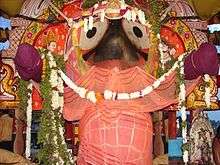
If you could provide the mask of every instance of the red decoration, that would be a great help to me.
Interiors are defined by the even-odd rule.
[[[177,135],[177,133],[176,129],[177,131],[176,118],[177,120],[176,115],[176,111],[169,111],[168,114],[168,118],[169,120],[168,125],[169,125],[168,127],[169,131],[168,129],[169,133],[169,139],[176,139]]]
[[[32,109],[35,110],[42,110],[42,99],[39,93],[35,87],[33,87],[32,94]]]

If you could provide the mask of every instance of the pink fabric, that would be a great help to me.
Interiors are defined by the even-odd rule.
[[[86,115],[83,116],[80,122],[80,145],[78,161],[78,165],[87,165],[88,163],[94,165],[123,165],[141,165],[152,164],[152,126],[151,117],[149,114],[129,112],[128,108],[120,111],[116,111],[109,108],[101,104],[97,106],[98,110],[94,109],[86,109]]]
[[[109,101],[103,100],[95,104],[81,98],[69,88],[65,88],[65,105],[63,114],[65,119],[70,120],[80,119],[80,127],[79,132],[80,144],[78,162],[79,165],[123,165],[139,165],[152,164],[152,123],[150,114],[145,112],[152,112],[166,107],[177,102],[177,95],[175,94],[176,86],[175,87],[176,76],[174,72],[162,83],[160,87],[152,92],[148,95],[142,98],[138,99],[122,101]],[[102,93],[107,89],[118,92],[131,92],[138,91],[151,84],[155,81],[155,78],[148,74],[143,70],[136,66],[125,70],[111,69],[106,69],[95,66],[93,66],[86,74],[77,80],[77,84],[91,90]],[[194,81],[187,81],[187,94],[191,91],[198,81],[198,80]]]
[[[88,72],[76,81],[77,84],[91,90],[102,93],[107,89],[118,92],[125,92],[129,93],[143,89],[147,86],[153,84],[155,78],[148,74],[143,70],[138,67],[135,67],[120,71],[105,69],[99,67],[93,66]],[[166,79],[158,88],[143,98],[131,100],[103,101],[101,104],[105,105],[114,109],[120,108],[124,108],[129,107],[130,111],[139,112],[151,112],[159,110],[164,108],[172,104],[177,103],[178,94],[174,92],[176,92],[176,77],[175,72],[168,77]],[[63,113],[65,120],[79,120],[83,116],[86,109],[97,106],[86,99],[81,99],[78,94],[74,93],[72,89],[66,87],[64,96],[65,98],[65,105]],[[186,80],[187,94],[191,92],[199,80],[199,78],[195,80]]]

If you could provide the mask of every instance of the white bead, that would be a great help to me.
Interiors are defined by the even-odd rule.
[[[151,86],[149,86],[147,87],[141,91],[142,95],[143,96],[144,96],[152,92],[153,91],[153,87]]]
[[[113,92],[109,90],[105,90],[104,93],[104,98],[107,100],[111,100],[113,96]]]
[[[85,98],[86,97],[86,93],[88,90],[84,88],[80,87],[79,90],[79,94],[81,98]]]
[[[130,98],[132,99],[136,99],[140,97],[140,92],[139,91],[137,92],[130,93]]]
[[[129,99],[129,94],[127,93],[118,93],[117,98],[119,100],[124,100]]]
[[[158,88],[159,87],[161,82],[158,80],[157,80],[152,84],[154,85],[152,85],[154,89]]]
[[[94,103],[96,103],[97,99],[96,100],[95,92],[93,91],[89,91],[87,95],[87,99]]]

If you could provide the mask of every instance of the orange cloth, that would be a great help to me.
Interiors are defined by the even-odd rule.
[[[76,82],[78,85],[88,89],[93,90],[100,93],[104,93],[106,89],[118,92],[124,93],[124,92],[128,93],[143,90],[146,86],[154,84],[152,83],[157,80],[152,76],[148,74],[142,69],[139,67],[134,67],[124,70],[119,71],[101,68],[99,67],[93,66],[86,74],[79,78]],[[175,72],[166,77],[166,79],[158,88],[154,90],[149,94],[142,98],[130,100],[119,100],[113,101],[109,100],[105,100],[101,103],[109,108],[116,108],[120,109],[129,105],[131,111],[138,113],[143,112],[153,112],[164,108],[172,104],[178,103],[178,94],[176,94],[176,74]],[[80,98],[71,88],[65,88],[64,98],[65,104],[64,108],[63,115],[65,119],[70,121],[75,120],[79,120],[83,115],[86,109],[95,105],[89,101],[85,99]],[[194,88],[197,85],[199,78],[196,80],[186,80],[186,86],[187,94],[189,94]]]
[[[71,121],[72,120],[80,119],[80,127],[79,131],[80,141],[78,164],[82,165],[86,165],[89,163],[95,165],[111,164],[118,165],[128,165],[132,164],[139,165],[148,165],[152,164],[152,144],[153,132],[151,116],[148,112],[156,111],[178,102],[177,95],[175,95],[176,85],[176,74],[172,73],[164,79],[167,79],[160,86],[145,97],[131,100],[118,100],[114,101],[108,100],[103,100],[95,104],[85,99],[80,98],[79,96],[70,89],[66,89],[64,94],[65,102],[63,114],[64,118]],[[96,66],[94,66],[84,75],[76,81],[77,84],[91,90],[101,93],[106,89],[122,93],[130,93],[135,91],[139,91],[156,81],[155,78],[148,74],[138,66],[123,70],[101,68]],[[187,93],[191,92],[197,81],[186,81]]]
[[[9,115],[5,114],[6,115],[2,115],[0,118],[0,141],[11,141],[12,139],[13,123],[13,117],[12,119]]]

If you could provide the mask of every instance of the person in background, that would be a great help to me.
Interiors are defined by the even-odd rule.
[[[217,130],[216,135],[213,141],[213,148],[212,146],[213,150],[213,157],[216,165],[220,165],[220,126],[218,126]]]

